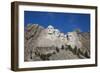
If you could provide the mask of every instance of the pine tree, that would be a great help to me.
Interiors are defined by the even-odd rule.
[[[76,45],[73,51],[74,54],[77,54],[77,48]]]
[[[68,48],[71,52],[72,50],[72,49],[71,45],[68,45]]]
[[[63,50],[64,49],[64,45],[62,45],[61,49]]]
[[[74,31],[78,33],[82,31],[78,28]]]
[[[59,48],[57,47],[56,46],[56,51],[59,52]]]

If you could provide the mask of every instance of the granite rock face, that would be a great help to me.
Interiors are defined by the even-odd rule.
[[[45,28],[37,24],[29,24],[26,28],[25,26],[24,39],[24,61],[35,61],[50,60],[62,60],[77,59],[90,58],[90,33],[88,32],[75,32],[75,30],[73,34],[73,32],[71,32],[72,36],[69,36],[67,33],[66,35],[62,33],[58,30],[51,26],[48,27],[50,28]],[[68,38],[71,37],[73,38]]]
[[[82,32],[78,33],[78,34],[80,42],[81,40],[82,46],[80,49],[81,53],[82,53],[87,57],[89,58],[90,56],[90,33],[88,32]]]
[[[39,26],[40,25],[34,24],[36,25],[28,25],[26,29],[25,28],[24,37],[24,60],[26,61],[31,60],[31,56],[32,56],[34,52],[34,48],[36,47],[37,38],[38,38],[41,32],[44,28]]]

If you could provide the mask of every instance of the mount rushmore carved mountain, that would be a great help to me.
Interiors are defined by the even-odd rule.
[[[50,25],[46,28],[43,27],[37,24],[29,24],[25,27],[24,38],[24,61],[36,61],[51,60],[62,60],[77,59],[81,59],[90,58],[90,33],[88,32],[82,32],[78,30],[77,30],[70,32],[66,32],[66,34],[65,34],[61,32],[57,29],[55,28],[51,25]]]

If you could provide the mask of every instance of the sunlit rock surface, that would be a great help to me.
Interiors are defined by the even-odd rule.
[[[70,32],[66,32],[66,34],[65,34],[56,28],[55,28],[51,25],[50,25],[46,28],[43,27],[37,24],[28,24],[26,28],[25,26],[24,39],[24,61],[35,61],[50,60],[62,60],[77,59],[81,59],[90,58],[90,33],[88,32],[80,32],[74,31]]]

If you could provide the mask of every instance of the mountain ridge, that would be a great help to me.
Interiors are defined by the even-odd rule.
[[[72,56],[69,58],[73,59],[76,58],[80,58],[79,55],[75,57],[73,57],[79,53],[79,52],[82,54],[79,54],[84,56],[84,58],[89,58],[90,56],[90,36],[89,32],[75,32],[77,31],[68,32],[65,34],[61,32],[57,29],[56,29],[51,25],[50,25],[46,28],[43,27],[37,24],[31,24],[33,25],[28,25],[25,29],[24,38],[25,36],[24,41],[25,46],[24,44],[25,49],[24,53],[25,53],[24,57],[25,61],[30,61],[35,59],[32,58],[36,58],[34,57],[38,56],[38,58],[41,58],[41,52],[38,50],[38,52],[36,48],[38,47],[42,47],[37,49],[39,49],[43,48],[44,47],[48,47],[50,48],[51,47],[55,49],[53,50],[52,54],[55,53],[56,53],[55,55],[57,54],[57,49],[61,51],[61,50],[63,47],[66,51],[66,48],[70,45],[71,48],[67,50],[71,51],[69,50],[71,50],[73,54],[76,50],[76,54],[74,54],[72,58]],[[54,56],[50,55],[49,58],[52,60]],[[62,59],[65,59],[69,57],[65,57],[63,58],[62,56]],[[38,53],[38,54],[37,56],[36,54],[36,50]],[[47,58],[47,55],[44,57]],[[45,52],[51,51],[49,50]],[[60,52],[58,54],[60,55],[62,54],[59,54]],[[67,52],[66,55],[68,55]],[[43,52],[42,55],[44,54]],[[60,59],[59,57],[58,59]],[[64,54],[64,51],[63,52]]]

